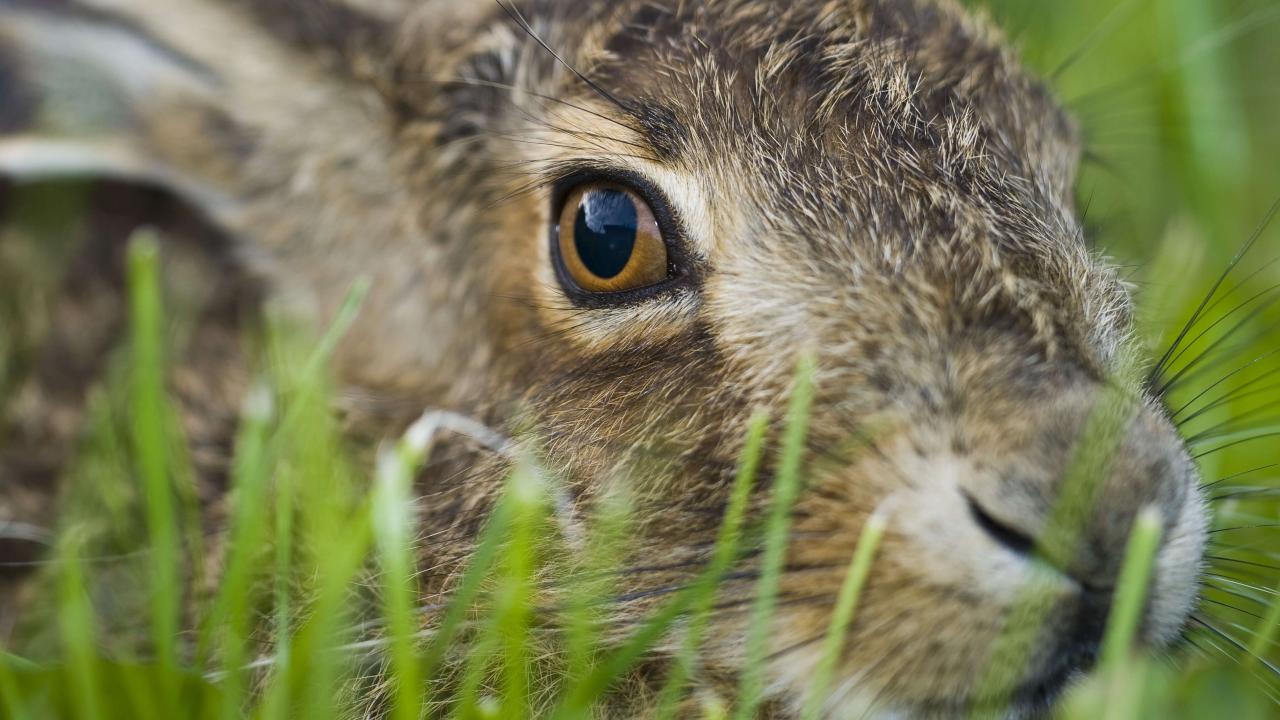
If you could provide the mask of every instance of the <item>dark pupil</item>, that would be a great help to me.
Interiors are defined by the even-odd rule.
[[[607,279],[615,277],[625,268],[633,253],[637,230],[637,211],[633,201],[625,192],[613,190],[596,190],[586,194],[579,205],[574,232],[575,247],[584,266],[597,277]]]

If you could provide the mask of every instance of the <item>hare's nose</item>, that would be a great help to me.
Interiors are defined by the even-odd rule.
[[[1146,507],[1155,511],[1166,525],[1175,523],[1193,503],[1194,469],[1174,431],[1149,408],[1137,407],[1116,420],[1099,448],[1082,444],[1089,436],[1088,424],[1094,415],[1096,392],[1081,391],[1068,401],[1046,403],[1045,416],[1028,421],[1019,445],[988,454],[982,463],[954,475],[966,508],[967,519],[990,541],[989,552],[1005,551],[1019,556],[1034,556],[1038,564],[1051,567],[1083,591],[1104,592],[1115,586],[1135,519]]]

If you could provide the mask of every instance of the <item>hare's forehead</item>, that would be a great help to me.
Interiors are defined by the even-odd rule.
[[[873,0],[865,3],[796,3],[733,0],[721,3],[646,2],[620,2],[613,12],[575,17],[582,27],[561,42],[564,62],[533,52],[545,65],[536,84],[542,97],[523,97],[524,112],[546,122],[539,132],[578,135],[551,141],[578,145],[586,152],[607,147],[619,154],[649,156],[713,186],[727,200],[729,191],[780,218],[788,208],[818,216],[816,204],[836,212],[859,200],[859,188],[891,185],[894,179],[920,180],[918,189],[934,194],[978,174],[1023,179],[1056,201],[1070,194],[1077,152],[1073,126],[1044,88],[1023,72],[996,34],[948,3]],[[577,112],[570,104],[587,106],[595,115]]]
[[[1027,95],[1021,99],[1036,108],[1007,114],[976,105],[974,99],[945,89],[926,94],[919,82],[894,82],[882,92],[850,85],[803,87],[813,79],[799,66],[768,79],[713,69],[714,62],[689,58],[689,66],[650,68],[638,61],[625,74],[593,73],[590,85],[571,75],[537,93],[516,98],[520,111],[510,115],[521,161],[550,178],[581,165],[611,166],[647,177],[666,194],[685,220],[709,238],[744,238],[772,233],[844,237],[859,229],[873,230],[881,237],[948,230],[962,217],[966,222],[983,220],[974,208],[998,206],[1027,211],[1014,214],[1070,217],[1075,155],[1068,133],[1059,133],[1055,106]],[[1039,115],[1036,127],[1018,126]]]
[[[802,126],[734,124],[735,131],[707,127],[706,118],[688,116],[687,110],[652,99],[617,98],[622,107],[599,95],[584,94],[564,103],[541,103],[544,113],[535,119],[526,112],[510,146],[518,156],[511,164],[534,176],[515,178],[524,188],[536,183],[549,190],[561,179],[595,171],[645,179],[674,214],[694,255],[712,261],[749,250],[753,258],[768,258],[783,249],[795,261],[810,262],[832,254],[839,263],[852,260],[849,253],[879,244],[904,253],[927,236],[953,235],[962,229],[973,237],[988,237],[997,218],[984,211],[996,196],[1009,214],[1029,219],[1056,205],[1045,198],[1046,186],[993,183],[988,178],[1007,174],[993,172],[981,182],[973,182],[964,168],[945,166],[969,161],[963,154],[944,149],[941,155],[928,157],[947,141],[936,137],[923,138],[920,145],[890,143],[879,136],[808,136]],[[1042,228],[1028,228],[1021,234],[1028,243],[1052,234]],[[1070,223],[1070,207],[1056,208],[1063,222]],[[1020,201],[1026,212],[1012,213]]]

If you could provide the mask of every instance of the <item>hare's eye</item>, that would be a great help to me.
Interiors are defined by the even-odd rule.
[[[581,290],[590,293],[616,293],[648,287],[662,282],[668,278],[668,258],[667,247],[653,211],[647,202],[635,192],[621,185],[610,183],[587,183],[573,188],[565,197],[556,229],[559,262],[564,275]]]

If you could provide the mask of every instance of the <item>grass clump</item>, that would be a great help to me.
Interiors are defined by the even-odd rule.
[[[48,665],[7,654],[0,661],[0,691],[7,716],[109,719],[118,717],[337,718],[352,708],[345,704],[372,672],[383,686],[377,695],[393,718],[586,717],[622,677],[668,636],[677,637],[679,649],[661,688],[657,717],[675,717],[694,673],[720,583],[751,542],[762,552],[748,641],[748,662],[738,694],[703,708],[706,717],[754,717],[762,699],[765,650],[788,540],[790,511],[803,483],[803,452],[813,390],[813,364],[807,358],[796,371],[767,518],[758,530],[744,526],[769,424],[761,413],[752,418],[716,542],[701,573],[620,641],[611,641],[598,609],[611,598],[607,572],[626,539],[630,499],[624,491],[606,494],[585,544],[566,549],[555,519],[556,481],[528,452],[468,420],[445,413],[429,413],[381,450],[370,489],[361,489],[327,402],[326,358],[357,312],[363,287],[354,289],[333,330],[308,350],[280,330],[270,340],[272,362],[245,401],[234,455],[225,558],[216,593],[203,604],[182,592],[194,517],[183,509],[182,464],[176,457],[163,378],[164,336],[155,243],[143,236],[130,251],[131,335],[128,394],[133,458],[147,537],[142,559],[152,643],[133,660],[103,654],[85,526],[71,525],[61,537],[53,566],[59,648]],[[426,618],[416,587],[414,503],[412,480],[428,460],[440,432],[471,434],[514,461],[513,470],[445,604]],[[1141,718],[1172,695],[1170,677],[1132,647],[1162,527],[1153,513],[1143,513],[1135,524],[1102,653],[1101,678],[1078,692],[1065,717]],[[802,717],[822,717],[823,702],[888,519],[876,512],[864,526],[835,604]],[[580,554],[581,571],[564,575],[563,632],[549,641],[542,622],[545,568],[567,550]],[[1102,435],[1130,415],[1130,395],[1117,390],[1113,402],[1101,402],[1089,426]],[[1115,445],[1099,441],[1077,459],[1082,477],[1101,474]],[[1092,496],[1087,482],[1061,499],[1059,517],[1080,517]],[[1272,602],[1256,636],[1255,654],[1266,654],[1280,605]],[[1041,616],[1031,612],[1010,617],[1026,625],[1010,637],[1033,637]],[[194,643],[177,630],[189,612],[198,613]],[[540,669],[550,656],[566,658],[548,673]],[[1026,647],[1005,645],[1007,663]],[[359,633],[367,624],[379,629],[371,638]]]

